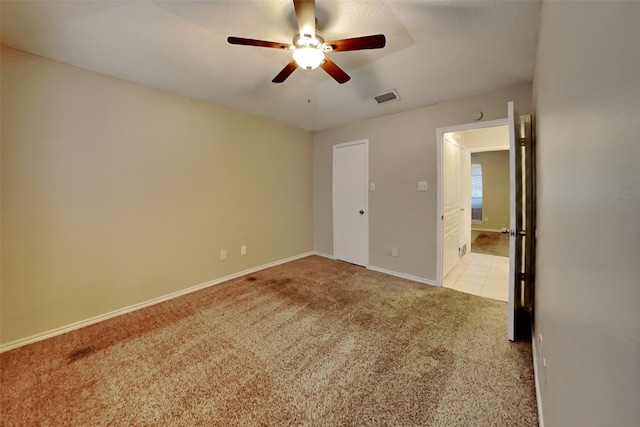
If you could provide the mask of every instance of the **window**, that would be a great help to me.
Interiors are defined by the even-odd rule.
[[[471,212],[472,210],[471,218],[473,223],[481,223],[483,216],[482,210],[483,204],[483,189],[482,168],[482,164],[471,164]]]

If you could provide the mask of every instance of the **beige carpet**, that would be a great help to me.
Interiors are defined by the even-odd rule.
[[[498,232],[492,232],[472,230],[471,233],[471,252],[476,253],[509,257],[509,243],[510,245],[509,235]]]
[[[510,343],[506,338],[506,304],[446,289],[419,284],[328,259],[312,256],[221,284],[217,286],[0,355],[2,426],[91,426],[95,425],[264,426],[531,426],[538,425],[530,343]]]

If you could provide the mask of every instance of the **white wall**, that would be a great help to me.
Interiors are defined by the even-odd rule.
[[[538,235],[535,328],[537,343],[537,368],[545,427],[600,426],[638,426],[640,422],[640,10],[640,2],[606,2],[545,2],[542,8],[537,62],[534,77],[538,155]]]
[[[369,193],[370,234],[369,258],[371,266],[435,282],[436,278],[437,240],[437,159],[436,128],[472,123],[471,115],[475,111],[483,111],[485,120],[501,119],[507,117],[507,101],[515,101],[523,115],[531,112],[531,85],[525,85],[363,121],[315,133],[314,138],[314,246],[317,251],[329,254],[333,253],[332,206],[332,147],[336,144],[363,139],[369,139],[369,179],[376,184],[376,191]],[[417,181],[429,181],[428,192],[417,192]],[[398,257],[388,256],[386,250],[388,246],[398,247]]]

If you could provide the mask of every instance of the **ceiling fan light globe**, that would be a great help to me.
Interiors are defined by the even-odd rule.
[[[324,59],[324,54],[322,50],[314,47],[303,47],[295,50],[293,54],[293,58],[300,68],[311,70],[316,68],[321,65]]]

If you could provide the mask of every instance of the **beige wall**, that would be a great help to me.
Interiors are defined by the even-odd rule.
[[[543,2],[535,79],[538,161],[538,226],[535,323],[538,376],[545,427],[601,426],[636,427],[640,416],[640,51],[640,2]]]
[[[333,253],[332,216],[332,145],[362,139],[369,139],[369,179],[376,184],[376,192],[369,192],[370,245],[369,250],[371,266],[409,275],[432,281],[436,281],[437,211],[437,169],[436,128],[470,123],[472,111],[483,110],[485,120],[506,118],[507,101],[515,101],[521,114],[529,113],[531,102],[531,85],[518,87],[363,121],[319,132],[314,135],[314,246],[317,251],[329,254]],[[417,181],[429,181],[428,192],[417,192]],[[398,247],[398,257],[391,257],[385,253],[388,246]]]
[[[472,229],[491,230],[497,230],[510,227],[510,215],[509,211],[510,185],[509,156],[509,151],[487,151],[489,152],[472,153],[471,164],[482,164],[483,182],[483,223],[472,223]]]
[[[37,57],[2,48],[2,252],[1,339],[4,344],[232,274],[312,250],[312,135],[308,132]],[[228,249],[228,261],[219,261],[219,250]],[[240,257],[240,245],[248,246],[248,255]]]

